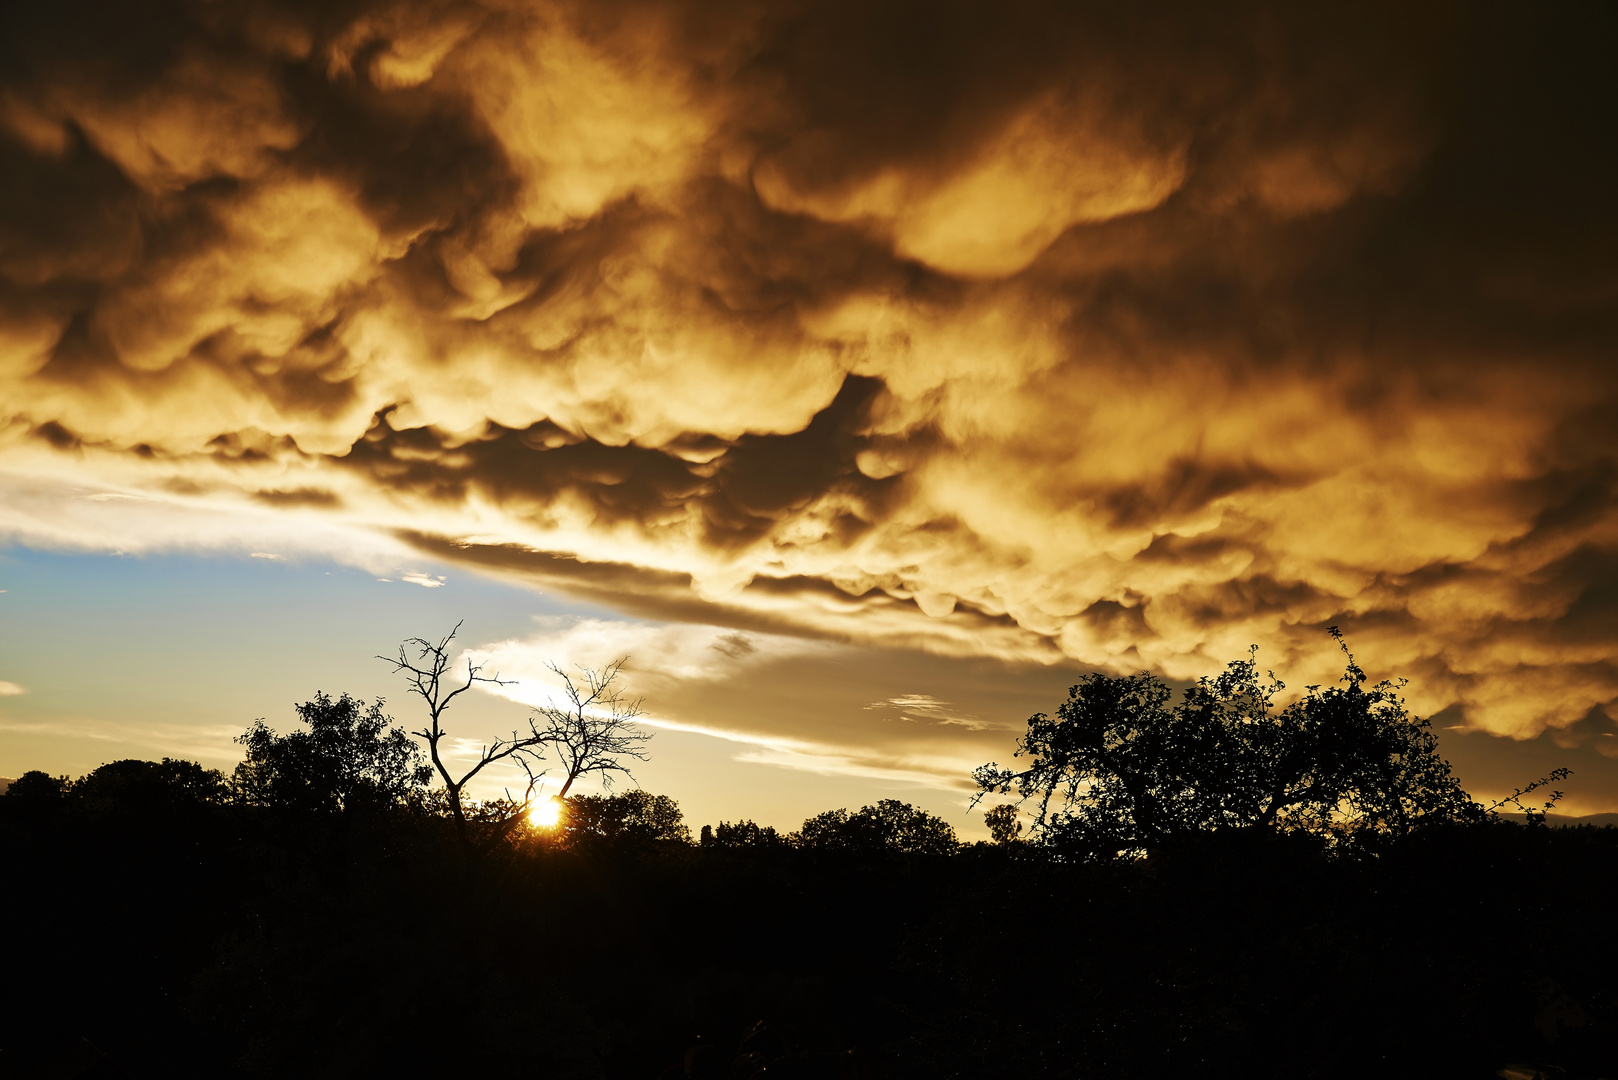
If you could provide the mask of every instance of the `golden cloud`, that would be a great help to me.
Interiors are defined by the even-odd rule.
[[[1601,94],[1537,78],[1548,67],[1601,70],[1575,26],[1552,47],[1504,26],[1460,27],[1405,9],[1128,12],[1079,5],[963,6],[409,1],[344,8],[157,6],[135,27],[109,12],[86,37],[67,14],[12,35],[0,91],[0,468],[35,485],[3,522],[11,534],[97,543],[84,510],[42,510],[40,485],[144,495],[151,542],[176,542],[160,516],[227,508],[256,520],[289,515],[664,619],[754,632],[1194,677],[1261,643],[1278,669],[1331,678],[1323,626],[1343,623],[1369,669],[1411,674],[1418,708],[1464,707],[1467,724],[1517,736],[1609,721],[1618,696],[1614,222]],[[1485,65],[1486,43],[1516,52],[1516,65]]]

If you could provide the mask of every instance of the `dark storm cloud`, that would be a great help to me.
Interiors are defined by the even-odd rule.
[[[401,535],[432,552],[658,617],[971,654],[1201,674],[1260,641],[1278,667],[1328,678],[1320,628],[1342,623],[1372,669],[1415,675],[1418,708],[1461,707],[1468,724],[1525,736],[1551,727],[1601,742],[1618,694],[1614,506],[1618,213],[1612,200],[1618,96],[1604,50],[1618,17],[1605,5],[1275,5],[490,3],[104,4],[7,9],[0,32],[0,448],[8,467],[233,505],[242,499]]]

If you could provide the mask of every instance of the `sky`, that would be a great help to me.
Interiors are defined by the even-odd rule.
[[[284,726],[315,690],[384,697],[401,724],[415,721],[401,683],[375,655],[463,623],[456,643],[517,682],[456,705],[468,746],[510,730],[555,689],[544,667],[629,660],[624,677],[657,734],[639,782],[678,798],[693,822],[749,818],[790,827],[818,809],[905,797],[973,832],[967,771],[1009,754],[1019,727],[1086,671],[1151,671],[1183,684],[1248,652],[1296,688],[1341,674],[1326,626],[1339,625],[1372,677],[1399,677],[1473,793],[1494,797],[1565,763],[1569,811],[1618,811],[1618,216],[1611,193],[1618,125],[1611,5],[646,2],[176,2],[7,5],[0,29],[0,771],[81,772],[113,757],[186,755],[227,769],[252,718]]]

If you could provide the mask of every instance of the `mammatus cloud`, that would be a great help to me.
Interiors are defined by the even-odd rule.
[[[1413,7],[817,4],[373,3],[74,5],[8,11],[0,45],[0,478],[29,499],[5,504],[3,528],[39,543],[105,545],[114,514],[129,545],[202,543],[178,522],[213,513],[255,549],[269,520],[390,569],[408,548],[665,619],[741,632],[1199,676],[1261,642],[1264,660],[1303,682],[1333,677],[1323,626],[1342,623],[1369,670],[1409,675],[1418,710],[1460,706],[1466,725],[1516,735],[1609,730],[1618,711],[1618,464],[1613,172],[1614,91],[1600,7],[1498,12]]]

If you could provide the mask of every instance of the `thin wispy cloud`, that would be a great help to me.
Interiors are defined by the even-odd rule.
[[[961,727],[974,732],[1012,726],[1002,722],[987,721],[973,715],[957,715],[950,702],[940,700],[928,694],[905,694],[867,704],[864,709],[894,713],[900,719],[912,722]]]
[[[49,737],[70,744],[82,741],[104,746],[107,761],[123,756],[169,756],[213,764],[227,769],[242,756],[234,741],[242,732],[242,727],[172,723],[127,722],[86,715],[71,715],[42,720],[18,720],[0,719],[0,732]]]
[[[878,709],[891,708],[916,712],[941,713],[951,704],[926,694],[907,694],[893,697],[868,704],[866,709]]]
[[[422,572],[413,571],[403,574],[400,580],[404,582],[428,588],[439,588],[445,584],[445,578],[441,575],[435,577]]]
[[[549,665],[554,664],[571,673],[581,666],[600,670],[621,659],[627,660],[620,681],[635,696],[653,695],[678,684],[701,684],[730,680],[746,670],[781,659],[827,650],[823,643],[774,635],[743,633],[721,627],[686,624],[652,624],[627,621],[578,618],[538,619],[539,628],[527,637],[496,642],[467,649],[464,658],[507,681],[502,685],[480,684],[481,690],[532,706],[561,704],[561,683]]]
[[[674,720],[653,715],[644,721],[653,727],[705,735],[743,746],[732,757],[736,761],[828,776],[857,777],[944,791],[971,791],[970,770],[979,762],[967,755],[952,756],[933,754],[895,754],[872,748],[853,747],[801,738],[743,733],[735,730]]]

